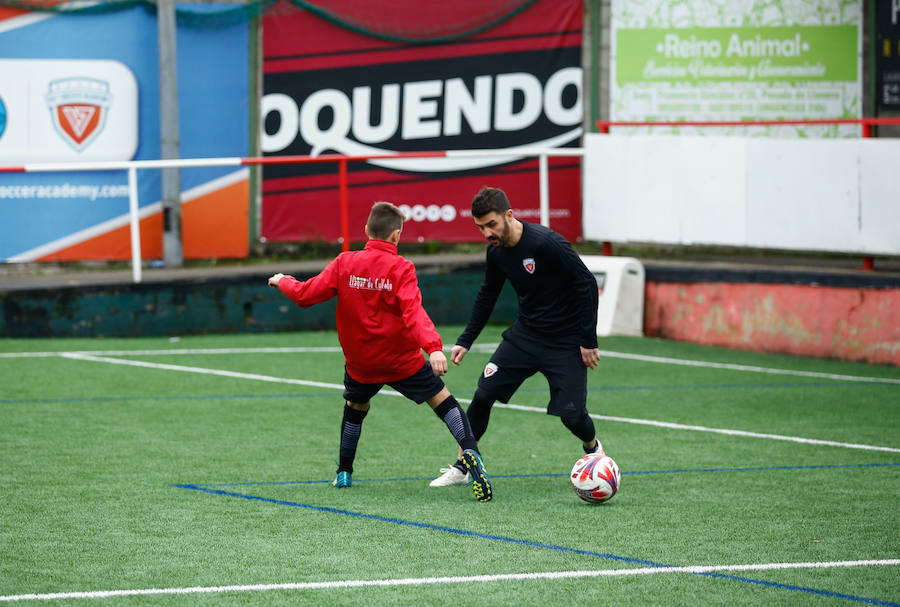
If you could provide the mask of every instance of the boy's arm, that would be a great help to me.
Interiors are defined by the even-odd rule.
[[[442,341],[432,321],[423,307],[422,298],[413,264],[408,261],[408,266],[401,272],[397,292],[397,297],[400,304],[403,322],[418,345],[430,355],[436,352],[442,352]]]
[[[313,277],[306,281],[298,281],[294,277],[278,273],[268,279],[269,286],[277,288],[299,306],[308,307],[328,300],[337,295],[338,279],[338,259],[334,259],[319,275]]]

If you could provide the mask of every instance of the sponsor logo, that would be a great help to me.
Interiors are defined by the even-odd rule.
[[[405,221],[412,221],[420,223],[426,221],[434,223],[440,221],[451,222],[457,218],[457,210],[453,205],[449,204],[440,205],[432,204],[427,206],[419,204],[412,206],[401,204],[399,208],[405,217]]]
[[[350,275],[348,284],[350,288],[364,290],[387,291],[393,291],[392,281],[388,278],[373,278]]]
[[[415,150],[502,148],[510,151],[510,156],[386,159],[372,159],[369,163],[387,168],[417,172],[442,172],[477,169],[517,161],[516,149],[524,147],[558,147],[576,142],[582,133],[582,73],[579,47],[544,51],[504,53],[502,59],[479,57],[429,60],[409,63],[266,74],[261,110],[263,118],[261,144],[263,153],[373,155]],[[429,74],[432,79],[409,81],[410,74]]]
[[[490,361],[486,366],[484,370],[483,374],[485,378],[490,378],[498,372],[498,368],[496,364]]]
[[[6,114],[6,107],[3,101],[2,97],[0,97],[0,137],[2,137],[6,127],[6,123],[7,119]]]
[[[529,274],[534,274],[535,268],[535,260],[532,258],[526,258],[522,260],[523,266]]]
[[[55,131],[76,151],[81,152],[103,131],[112,99],[109,82],[95,78],[81,77],[75,77],[50,81],[46,99]]]

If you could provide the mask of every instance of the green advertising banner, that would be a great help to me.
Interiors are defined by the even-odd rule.
[[[736,0],[725,4],[711,0],[613,0],[611,59],[611,121],[739,121],[810,120],[860,117],[861,108],[861,1],[840,0],[781,0],[768,3],[765,11],[758,10],[758,2]],[[808,126],[730,127],[681,128],[677,131],[716,134],[795,136],[859,136],[860,128],[854,125]],[[646,133],[646,129],[618,129],[625,133]],[[654,133],[666,132],[656,127]]]

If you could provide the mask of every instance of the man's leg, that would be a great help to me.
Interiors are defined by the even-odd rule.
[[[585,409],[577,416],[573,416],[561,417],[562,423],[577,437],[582,440],[584,453],[603,453],[602,445],[596,436],[594,423]]]
[[[587,369],[584,365],[578,347],[549,348],[543,353],[542,372],[549,382],[551,397],[547,412],[559,416],[564,426],[581,441],[585,453],[603,453],[603,447],[597,438],[594,423],[590,417],[586,408],[587,392]]]

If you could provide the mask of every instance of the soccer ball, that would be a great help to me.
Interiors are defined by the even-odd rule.
[[[596,503],[604,502],[612,498],[616,493],[620,484],[620,471],[617,465],[610,457],[597,453],[582,456],[573,466],[570,477],[574,490],[578,497],[587,502]]]

